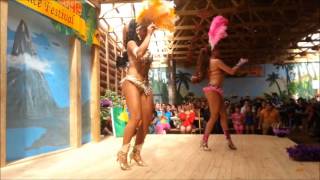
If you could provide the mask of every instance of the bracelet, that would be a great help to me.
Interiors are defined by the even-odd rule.
[[[235,65],[239,67],[243,65],[243,63],[239,62]]]

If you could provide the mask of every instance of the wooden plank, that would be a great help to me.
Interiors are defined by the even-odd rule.
[[[107,86],[107,82],[104,80],[100,80],[100,84],[105,86],[106,87]]]
[[[99,53],[98,47],[94,46],[92,48],[92,56],[91,54],[92,59],[91,78],[91,100],[90,104],[91,128],[91,140],[94,142],[99,142],[100,140],[100,99],[101,89],[103,90],[103,94],[104,94],[105,90],[101,88],[100,90],[100,62],[98,57],[98,53]]]
[[[297,162],[289,159],[285,149],[295,144],[287,138],[279,138],[274,136],[252,135],[236,135],[232,136],[234,142],[237,146],[239,150],[233,151],[229,150],[224,135],[212,135],[209,140],[209,145],[213,150],[209,152],[202,151],[199,147],[199,142],[203,136],[199,135],[183,135],[181,134],[153,135],[148,134],[141,153],[144,160],[148,165],[142,168],[133,163],[130,171],[122,171],[116,161],[116,154],[122,144],[122,138],[117,138],[109,137],[96,144],[88,144],[78,149],[73,149],[52,155],[27,161],[17,164],[13,164],[8,167],[1,169],[1,179],[40,179],[44,177],[48,179],[84,179],[88,177],[92,179],[129,179],[166,179],[267,179],[271,180],[286,179],[319,179],[319,162]]]
[[[114,69],[116,66],[116,62],[112,59],[113,60],[109,60],[109,65],[113,67]]]
[[[178,30],[194,30],[195,29],[195,25],[179,25],[181,26],[176,26],[175,29]]]
[[[107,68],[108,69],[106,64],[102,63],[99,61],[101,66],[102,67],[100,67],[102,71],[103,69],[103,73],[104,72],[107,72]],[[106,73],[106,74],[107,74],[108,73]]]
[[[105,53],[101,52],[100,51],[99,56],[103,59],[105,59],[106,56]]]
[[[110,34],[106,34],[105,41],[106,58],[107,66],[106,72],[107,76],[106,81],[107,79],[107,89],[109,89],[109,83],[110,85],[109,76],[110,72],[109,71],[109,44],[108,40],[110,36],[108,35]]]
[[[238,9],[235,7],[229,7],[225,8],[217,9],[217,11],[210,11],[210,15],[208,16],[212,16],[216,15],[221,14],[227,15],[228,14],[234,14],[236,11],[238,14],[247,12],[252,10],[253,8],[256,12],[260,11],[261,12],[268,12],[276,10],[274,6],[251,6],[250,8],[246,8]],[[195,16],[199,14],[202,10],[198,9],[199,10],[180,10],[175,13],[179,16]],[[278,7],[277,10],[281,11],[286,11],[299,9],[298,4],[297,4],[293,6],[286,6]]]
[[[8,7],[8,1],[6,0],[1,0],[0,3],[0,11],[1,9],[0,16],[1,23],[0,26],[0,44],[1,42],[0,51],[0,137],[0,152],[1,150],[0,159],[0,167],[4,167],[6,164],[6,119],[7,97],[7,35]]]
[[[100,70],[100,75],[101,79],[105,79],[107,75],[106,74],[105,72],[101,71]]]
[[[70,124],[70,146],[73,147],[79,147],[82,145],[81,138],[82,140],[81,111],[81,46],[80,42],[76,37],[75,39],[74,37],[70,39],[71,49],[70,54],[71,52],[70,63],[70,120],[69,118]]]
[[[116,62],[117,56],[117,45],[115,41],[114,44],[114,52],[115,56],[114,59],[114,63],[116,63],[115,60]],[[117,79],[118,75],[119,74],[115,73],[115,89],[118,90],[118,80]]]

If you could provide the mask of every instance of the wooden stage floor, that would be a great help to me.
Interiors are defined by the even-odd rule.
[[[6,167],[1,169],[1,179],[237,179],[250,179],[254,180],[261,179],[286,179],[290,180],[299,179],[314,179],[319,180],[320,162],[306,163],[296,162],[288,158],[285,148],[294,144],[290,139],[271,136],[253,135],[234,135],[233,139],[238,148],[237,152],[228,149],[223,135],[214,135],[210,137],[210,146],[214,150],[210,152],[204,152],[199,149],[199,145],[200,135],[169,135],[148,135],[146,141],[143,151],[143,156],[148,165],[147,167],[140,167],[135,164],[132,165],[132,170],[128,171],[121,171],[116,161],[116,155],[117,151],[121,145],[121,138],[116,139],[112,137],[107,138],[98,143],[87,144],[78,149],[73,149],[38,158],[10,164]]]

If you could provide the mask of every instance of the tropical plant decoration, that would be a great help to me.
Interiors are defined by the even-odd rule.
[[[100,97],[100,108],[101,106],[100,116],[101,120],[106,120],[109,116],[110,118],[111,114],[110,112],[112,107],[123,107],[123,98],[120,96],[115,92],[108,90],[107,90],[104,95]]]
[[[189,84],[191,81],[191,74],[189,73],[184,72],[180,71],[178,71],[178,73],[176,75],[176,84],[178,84],[177,88],[177,92],[180,93],[181,86],[182,84],[187,88],[185,89],[189,89]]]
[[[278,89],[279,94],[280,96],[282,92],[280,86],[278,82],[279,78],[279,74],[272,72],[273,73],[269,74],[266,80],[268,83],[269,81],[269,87],[270,87],[275,84],[276,84],[276,85]]]

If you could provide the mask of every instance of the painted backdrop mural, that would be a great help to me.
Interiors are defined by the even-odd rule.
[[[262,76],[254,77],[230,77],[226,78],[223,85],[224,93],[225,97],[237,96],[241,97],[242,96],[253,96],[251,97],[261,96],[265,93],[277,92],[278,90],[276,86],[269,86],[269,82],[266,81],[267,75],[273,72],[278,72],[279,76],[278,82],[281,89],[285,89],[286,83],[284,72],[282,69],[276,69],[276,67],[270,64],[264,64],[263,67],[264,72]],[[193,84],[188,81],[188,87],[182,84],[180,88],[180,93],[184,98],[187,94],[191,92],[197,97],[202,97],[204,96],[202,88],[208,84],[208,80],[204,79],[201,83],[197,84]],[[194,67],[191,68],[177,67],[177,76],[179,73],[179,71],[185,74],[190,77],[191,76],[186,74],[194,74]],[[178,89],[178,83],[177,86]]]
[[[81,51],[81,82],[82,88],[81,92],[82,110],[82,142],[85,143],[89,142],[91,140],[91,136],[90,134],[91,130],[90,121],[91,123],[90,114],[90,90],[91,92],[90,85],[91,80],[90,82],[91,74],[90,76],[91,68],[91,47],[86,45],[82,42]]]
[[[153,68],[149,71],[149,75],[152,87],[154,98],[154,102],[167,103],[168,103],[168,77],[167,68]]]
[[[9,1],[8,30],[8,47],[7,51],[8,71],[8,79],[7,84],[8,88],[7,103],[7,160],[11,161],[34,155],[67,147],[69,143],[69,48],[68,37],[57,33],[53,28],[50,20],[28,9],[13,1]]]

